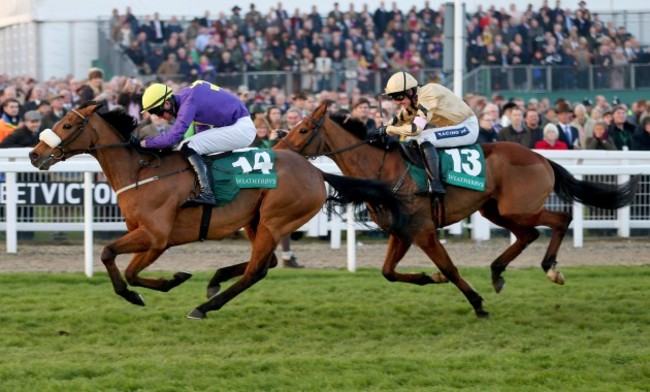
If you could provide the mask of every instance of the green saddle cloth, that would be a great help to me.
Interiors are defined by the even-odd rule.
[[[277,188],[277,174],[274,168],[275,158],[275,152],[270,149],[254,149],[237,150],[225,155],[218,155],[207,162],[212,179],[212,187],[218,206],[225,205],[234,199],[243,188]]]
[[[443,181],[447,184],[479,191],[484,191],[485,187],[485,160],[482,148],[478,144],[457,148],[439,149],[441,168],[440,172]],[[425,169],[406,163],[409,167],[409,173],[416,182],[419,189],[427,189],[427,179]]]

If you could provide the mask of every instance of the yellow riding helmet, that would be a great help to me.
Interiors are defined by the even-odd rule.
[[[392,75],[387,82],[384,95],[389,95],[403,92],[410,89],[418,86],[418,81],[410,74],[404,71],[400,71]]]
[[[169,86],[159,83],[154,83],[147,88],[144,93],[142,97],[142,105],[143,109],[141,113],[147,112],[148,111],[163,104],[166,100],[170,98],[172,94],[172,90]]]

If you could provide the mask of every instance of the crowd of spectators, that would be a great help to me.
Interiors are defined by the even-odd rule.
[[[162,21],[158,12],[138,20],[128,8],[123,15],[115,8],[111,21],[112,37],[139,68],[142,75],[154,75],[162,80],[190,81],[199,78],[213,82],[218,75],[258,71],[299,71],[298,90],[315,92],[325,89],[351,91],[352,86],[359,86],[364,93],[369,92],[368,77],[371,72],[389,73],[393,70],[405,69],[414,74],[424,69],[438,69],[442,67],[443,45],[444,4],[434,10],[426,0],[421,8],[400,9],[395,1],[389,9],[383,0],[377,9],[371,11],[365,3],[358,11],[352,2],[345,11],[336,2],[331,9],[321,13],[315,5],[308,13],[297,8],[290,15],[280,2],[265,13],[260,13],[252,3],[246,12],[238,6],[214,16],[208,11],[188,22],[182,22],[174,16]],[[492,88],[496,90],[524,88],[527,81],[526,69],[513,66],[533,65],[532,82],[535,88],[545,89],[546,72],[554,72],[553,89],[588,88],[589,82],[588,66],[595,66],[594,83],[597,87],[625,88],[626,64],[650,64],[650,54],[624,27],[601,21],[598,14],[592,14],[584,1],[580,1],[577,9],[562,8],[560,0],[556,1],[553,8],[544,0],[538,10],[531,4],[524,10],[519,10],[514,2],[508,9],[491,6],[485,11],[480,3],[476,10],[467,14],[467,69],[471,70],[481,65],[499,66],[499,71],[492,74]],[[640,83],[649,83],[645,66],[636,77]]]
[[[366,123],[369,130],[390,120],[396,108],[389,100],[380,101],[365,77],[371,71],[391,72],[402,69],[415,73],[424,68],[441,67],[444,14],[444,5],[434,10],[426,0],[421,9],[401,10],[394,1],[389,9],[383,1],[375,11],[364,5],[357,11],[353,2],[344,11],[337,2],[323,14],[314,5],[308,13],[296,8],[290,16],[280,1],[263,15],[252,3],[245,13],[238,5],[213,17],[208,11],[186,23],[173,16],[163,21],[158,13],[138,19],[128,6],[123,15],[115,8],[110,23],[112,36],[143,73],[135,77],[116,76],[107,81],[101,68],[91,68],[85,81],[70,77],[39,82],[29,77],[10,79],[0,74],[0,141],[23,124],[25,113],[33,111],[40,113],[40,130],[50,127],[68,110],[90,100],[104,101],[108,109],[120,106],[140,122],[139,136],[164,132],[169,125],[140,112],[142,91],[152,76],[176,90],[197,79],[212,81],[219,75],[260,70],[273,71],[294,71],[300,80],[294,86],[295,91],[287,91],[282,87],[256,87],[253,82],[232,89],[246,103],[256,123],[267,127],[268,144],[279,137],[279,130],[289,128],[293,109],[304,118],[324,99],[333,100],[332,110],[342,109]],[[626,29],[603,22],[580,1],[576,10],[563,8],[558,0],[552,8],[544,1],[537,11],[530,5],[520,12],[516,4],[498,10],[493,6],[484,11],[481,5],[467,16],[467,65],[469,69],[482,64],[499,65],[501,70],[516,64],[572,65],[577,69],[588,64],[613,65],[622,63],[621,57],[629,63],[650,63],[650,56]],[[517,99],[507,102],[498,95],[487,97],[469,94],[465,98],[481,121],[481,141],[510,140],[531,147],[557,148],[565,143],[567,148],[632,148],[634,127],[642,128],[647,112],[645,101],[634,102],[628,106],[619,102],[608,103],[603,96],[594,96],[594,102],[554,102],[532,99],[527,103]],[[547,123],[559,124],[557,142],[552,141],[552,130],[544,131]],[[558,83],[585,84],[579,77],[557,78]],[[496,87],[505,82],[502,75],[494,72],[492,83]],[[611,79],[616,72],[614,68],[601,70]],[[605,129],[593,141],[595,127]],[[621,124],[619,110],[628,121]],[[519,81],[516,73],[507,80]]]

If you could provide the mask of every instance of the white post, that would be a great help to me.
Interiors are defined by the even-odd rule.
[[[16,172],[7,172],[5,176],[6,202],[5,208],[6,212],[6,241],[7,253],[17,253],[17,176]]]
[[[490,221],[484,218],[480,213],[476,212],[471,215],[470,219],[472,226],[471,235],[473,240],[478,241],[486,241],[490,239]]]
[[[350,203],[347,207],[347,266],[349,272],[356,272],[356,237],[355,226],[354,207]]]
[[[331,218],[330,225],[330,245],[331,249],[341,249],[341,240],[342,222],[340,217],[337,213],[333,213]]]
[[[574,202],[572,206],[573,224],[573,246],[576,248],[582,248],[584,244],[583,245],[584,229],[584,207],[581,203]],[[576,175],[575,178],[579,180],[583,179],[583,175]]]
[[[464,66],[462,58],[463,58],[464,48],[463,32],[464,28],[463,21],[464,21],[463,4],[461,0],[454,0],[454,66],[453,79],[454,93],[459,97],[463,97],[463,70]]]
[[[463,225],[462,226],[462,221],[459,221],[459,222],[446,226],[446,228],[449,234],[458,236],[462,235]]]
[[[630,206],[626,206],[617,210],[618,236],[625,238],[630,238]],[[622,184],[630,180],[630,175],[619,175],[617,178],[618,184]],[[621,161],[620,167],[624,167],[629,166],[630,162],[626,159]]]
[[[93,225],[92,227],[93,219],[93,172],[84,172],[84,257],[85,273],[88,278],[93,277]]]

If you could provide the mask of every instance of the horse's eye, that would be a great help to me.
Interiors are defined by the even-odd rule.
[[[301,134],[307,134],[305,133],[309,132],[309,130],[302,128],[300,131]]]
[[[68,124],[64,124],[63,127],[66,130],[68,130],[72,128],[72,125]]]

